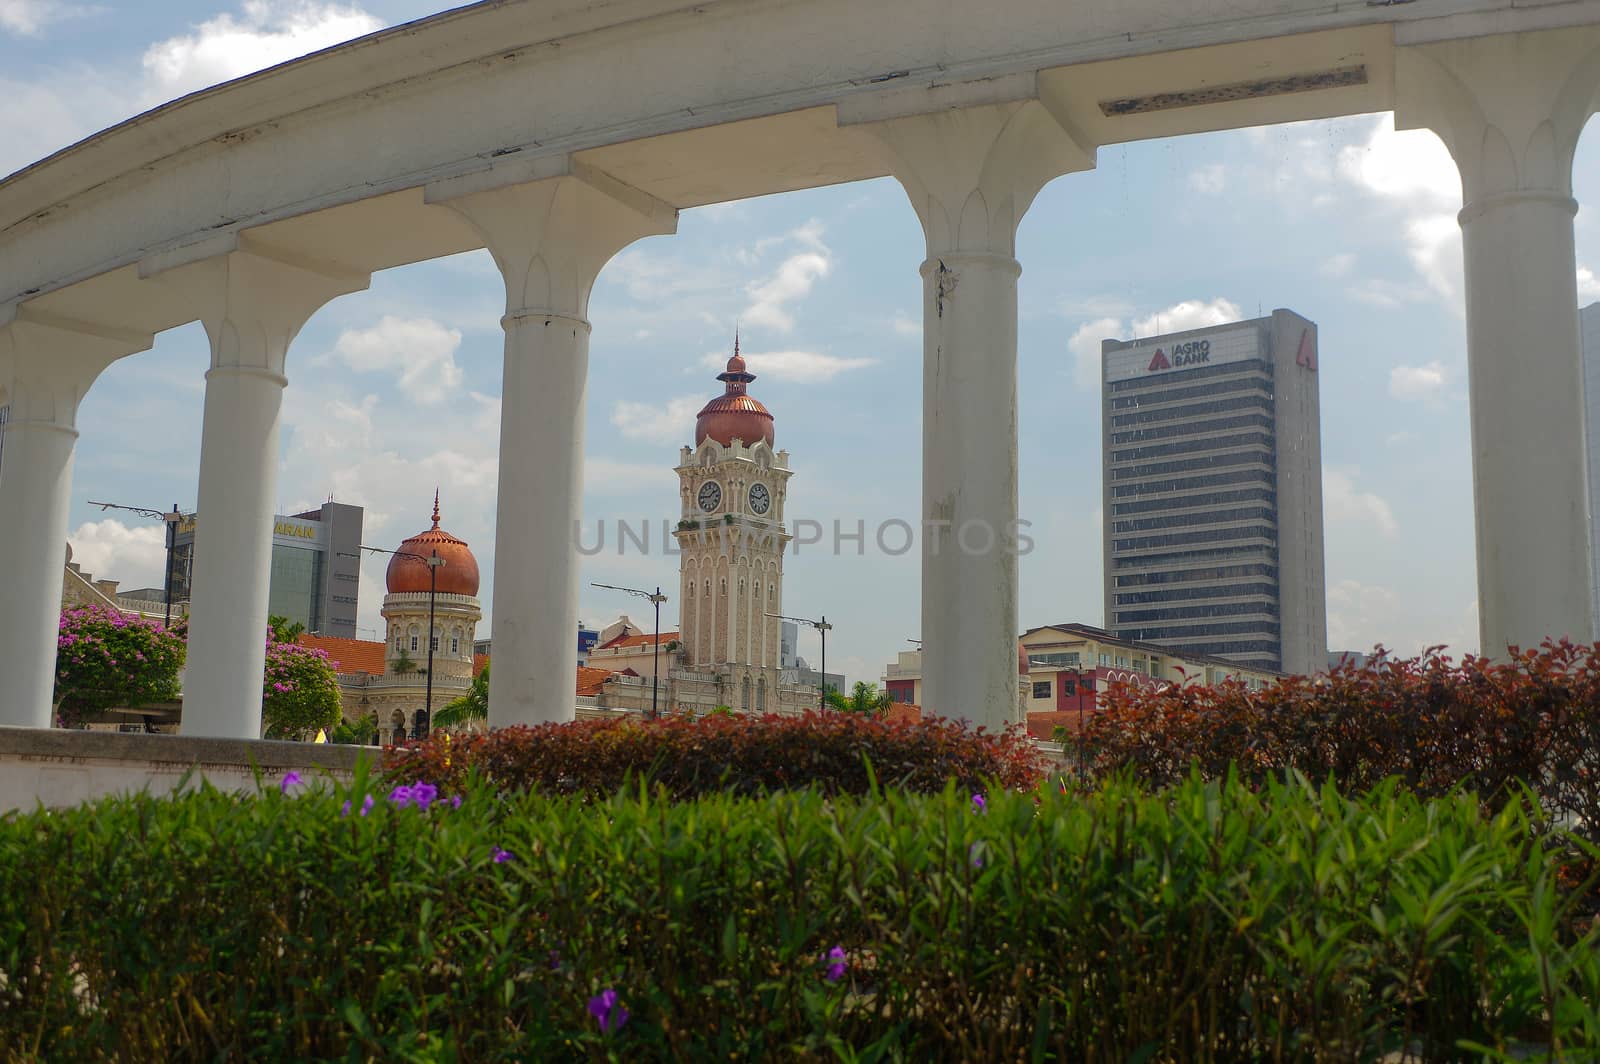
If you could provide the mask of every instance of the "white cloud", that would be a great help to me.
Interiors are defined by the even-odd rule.
[[[1356,580],[1344,579],[1331,584],[1326,590],[1327,636],[1330,650],[1367,652],[1382,642],[1403,654],[1410,648],[1393,646],[1395,621],[1401,605],[1400,596],[1388,588],[1364,584]]]
[[[829,257],[821,252],[807,251],[788,257],[767,280],[751,284],[746,291],[752,299],[743,314],[743,320],[755,325],[769,327],[785,332],[792,331],[795,319],[787,309],[787,305],[808,295],[816,280],[828,274],[830,267]]]
[[[804,249],[785,258],[772,274],[747,286],[746,293],[751,299],[741,318],[751,324],[788,332],[794,328],[794,318],[788,307],[809,294],[817,280],[828,275],[832,265],[832,254],[821,238],[822,228],[818,221],[813,220],[787,233],[784,239],[799,244]],[[755,254],[759,257],[776,239],[758,242]]]
[[[1392,397],[1402,400],[1422,400],[1436,398],[1442,391],[1447,381],[1447,374],[1441,361],[1435,360],[1420,366],[1397,366],[1390,369],[1389,392]]]
[[[1376,494],[1358,490],[1351,473],[1325,468],[1323,474],[1323,503],[1325,524],[1329,525],[1346,523],[1358,525],[1365,529],[1375,529],[1384,539],[1394,539],[1398,533],[1398,525],[1388,502]]]
[[[1230,301],[1221,297],[1210,300],[1185,300],[1130,323],[1119,317],[1103,316],[1087,322],[1077,328],[1069,339],[1067,346],[1074,359],[1073,377],[1078,386],[1085,389],[1098,389],[1101,376],[1101,340],[1110,338],[1140,337],[1212,326],[1239,320],[1242,316],[1241,309]]]
[[[95,9],[84,5],[63,3],[58,0],[0,0],[0,28],[22,36],[37,35],[50,22],[87,15]]]
[[[1600,279],[1590,268],[1580,265],[1577,269],[1577,291],[1580,302],[1600,300]]]
[[[310,0],[246,0],[239,15],[224,13],[197,25],[191,34],[174,37],[150,46],[142,57],[149,93],[162,102],[225,81],[379,30],[384,22],[354,6]]]
[[[459,330],[447,328],[432,319],[407,319],[386,315],[372,328],[345,330],[336,341],[335,352],[350,368],[360,371],[399,370],[398,385],[412,400],[429,405],[443,401],[458,389],[462,380],[462,372],[454,357],[462,338]]]
[[[618,401],[612,410],[611,421],[627,438],[666,445],[687,443],[692,435],[694,418],[705,402],[704,396],[689,395],[673,398],[663,404],[629,401]]]
[[[1222,194],[1226,186],[1226,176],[1222,164],[1213,163],[1190,170],[1187,176],[1187,184],[1191,190],[1203,195],[1218,196]]]
[[[1392,206],[1403,223],[1407,252],[1416,270],[1440,297],[1457,301],[1461,290],[1460,231],[1455,217],[1463,198],[1457,167],[1441,140],[1429,130],[1395,131],[1391,114],[1376,122],[1365,144],[1347,146],[1338,153],[1337,171],[1343,179]]]
[[[912,337],[921,337],[923,330],[921,320],[914,319],[902,311],[897,311],[891,321],[891,327],[897,335]]]
[[[611,495],[627,497],[636,497],[653,489],[659,495],[665,493],[670,497],[676,493],[677,487],[672,467],[665,463],[648,464],[623,462],[602,457],[586,456],[584,466],[584,484],[586,493],[597,495]]]
[[[166,553],[164,524],[152,521],[147,525],[128,526],[114,518],[83,523],[68,536],[73,559],[87,576],[118,581],[122,590],[162,586]]]
[[[1103,317],[1086,323],[1075,330],[1068,342],[1068,349],[1074,358],[1074,379],[1079,386],[1086,389],[1098,389],[1101,375],[1101,343],[1102,339],[1122,337],[1127,327],[1119,318]]]
[[[841,373],[874,365],[878,360],[870,358],[848,358],[801,350],[788,350],[762,353],[741,353],[751,373],[778,381],[801,383],[819,383],[829,381]],[[725,355],[713,352],[702,357],[702,365],[719,370],[725,367],[727,359]]]
[[[1338,278],[1346,276],[1353,270],[1356,262],[1356,255],[1346,252],[1332,255],[1325,259],[1320,267],[1318,272],[1324,276],[1332,278]]]
[[[1234,322],[1243,319],[1241,307],[1221,297],[1207,301],[1199,300],[1186,300],[1168,307],[1147,317],[1135,320],[1133,324],[1133,335],[1138,336],[1149,336],[1183,331]]]

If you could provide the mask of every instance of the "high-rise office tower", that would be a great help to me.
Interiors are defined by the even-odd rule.
[[[1103,341],[1103,409],[1104,575],[1106,628],[1116,636],[1293,673],[1321,672],[1327,663],[1316,324],[1281,308],[1265,318],[1141,339]]]

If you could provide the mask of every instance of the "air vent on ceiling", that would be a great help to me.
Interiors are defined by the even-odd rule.
[[[1314,73],[1292,75],[1169,93],[1102,101],[1099,106],[1105,116],[1115,117],[1256,98],[1367,84],[1367,71],[1363,64]]]

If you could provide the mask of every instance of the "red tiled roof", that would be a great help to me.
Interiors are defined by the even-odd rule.
[[[581,696],[589,696],[598,695],[605,680],[614,674],[611,670],[583,666],[579,666],[577,670],[577,678],[576,695]]]
[[[903,720],[916,721],[921,719],[922,713],[920,706],[912,703],[892,702],[885,713],[885,719],[891,722],[898,722]]]
[[[341,674],[366,673],[379,676],[384,672],[385,646],[384,642],[304,634],[298,640],[299,645],[324,650],[335,664],[336,671]]]
[[[655,643],[657,638],[652,632],[634,635],[619,635],[598,649],[610,649],[635,646],[649,646]],[[659,639],[664,643],[679,639],[680,633],[676,631],[660,633]]]
[[[473,658],[473,663],[472,674],[475,679],[488,664],[490,659],[488,655],[480,654],[475,654]]]
[[[1069,732],[1076,733],[1079,716],[1076,711],[1044,711],[1042,712],[1028,712],[1027,717],[1027,729],[1030,736],[1036,739],[1051,740],[1056,727],[1065,727]]]

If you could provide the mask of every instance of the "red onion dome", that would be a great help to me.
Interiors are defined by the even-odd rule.
[[[774,442],[774,417],[760,401],[747,394],[747,385],[757,377],[747,371],[745,360],[740,356],[737,338],[735,348],[725,371],[715,378],[725,383],[725,393],[711,400],[699,412],[696,423],[695,443],[697,447],[709,437],[724,446],[732,446],[734,438],[741,440],[748,446],[762,439],[771,447]]]
[[[435,591],[476,597],[480,586],[480,576],[477,562],[466,542],[441,529],[438,496],[436,492],[432,528],[403,541],[388,565],[386,576],[387,591],[392,594],[430,591],[430,567],[425,560],[436,553],[445,563],[437,569]]]

